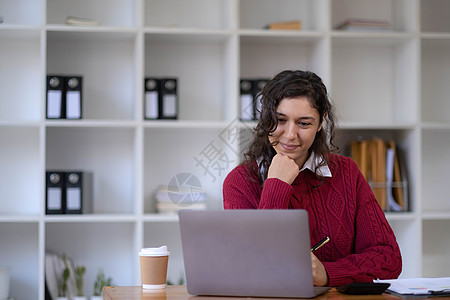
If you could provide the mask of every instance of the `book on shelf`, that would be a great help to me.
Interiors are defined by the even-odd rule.
[[[272,30],[301,30],[302,28],[302,22],[299,20],[293,20],[295,21],[276,22],[268,23],[270,24],[266,25],[265,29]]]
[[[207,208],[206,201],[206,194],[203,188],[189,187],[183,187],[175,186],[177,187],[167,186],[160,186],[155,194],[155,204],[157,212],[161,214],[177,214],[178,211],[182,209],[203,210]]]
[[[391,30],[391,25],[388,21],[382,20],[367,19],[359,18],[349,18],[338,24],[335,27],[336,30],[353,31],[387,31]]]
[[[66,23],[67,25],[80,26],[99,26],[100,24],[100,22],[98,20],[83,18],[71,16],[68,16],[66,19]]]
[[[395,143],[392,139],[387,142],[380,138],[375,137],[370,139],[358,140],[350,142],[350,155],[358,166],[361,172],[371,187],[374,195],[383,210],[388,211],[407,211],[406,193],[407,181],[402,170]]]

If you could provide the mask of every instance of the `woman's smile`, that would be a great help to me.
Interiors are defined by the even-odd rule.
[[[293,151],[299,147],[299,145],[289,144],[280,142],[280,144],[283,148],[284,149],[288,151]]]

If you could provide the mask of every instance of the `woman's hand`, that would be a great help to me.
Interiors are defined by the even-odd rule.
[[[273,158],[270,166],[268,172],[268,178],[277,178],[289,184],[293,184],[292,183],[298,175],[299,171],[299,167],[298,166],[293,159],[290,158],[286,155],[278,153]]]
[[[312,268],[313,282],[315,286],[327,286],[328,284],[328,275],[323,264],[321,262],[312,252],[311,254]]]

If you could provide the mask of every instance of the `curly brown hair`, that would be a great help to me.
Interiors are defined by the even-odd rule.
[[[259,121],[253,133],[253,139],[249,146],[248,151],[244,153],[243,163],[247,165],[249,173],[256,173],[259,179],[261,184],[265,181],[270,164],[276,153],[268,137],[276,130],[278,123],[278,119],[276,114],[276,110],[282,99],[289,98],[306,97],[313,108],[317,109],[319,116],[319,123],[322,123],[322,130],[318,131],[308,153],[312,151],[317,155],[323,158],[321,162],[316,168],[328,162],[328,154],[332,151],[337,151],[338,147],[334,144],[336,121],[334,109],[329,100],[327,90],[320,77],[314,73],[309,71],[293,70],[286,70],[279,73],[265,85],[258,97],[261,102],[261,108]],[[253,162],[258,161],[258,166]]]

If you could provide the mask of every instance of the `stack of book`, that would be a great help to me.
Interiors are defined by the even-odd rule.
[[[293,20],[295,21],[276,22],[269,23],[265,28],[265,29],[272,30],[301,30],[302,28],[302,24],[300,20]]]
[[[375,197],[383,210],[388,211],[407,211],[407,182],[399,160],[395,142],[392,140],[386,142],[380,138],[372,138],[367,140],[355,141],[350,142],[350,150],[352,159],[356,162],[362,173],[371,186]]]
[[[349,18],[351,19],[347,19],[335,26],[335,29],[339,30],[352,31],[386,31],[391,30],[391,24],[387,21],[383,20],[361,19],[353,18]]]
[[[192,187],[183,187],[175,186],[177,187],[167,186],[160,186],[157,191],[155,195],[156,210],[161,214],[176,214],[181,209],[188,209],[203,210],[207,208],[206,201],[206,195],[204,189],[200,188]]]

